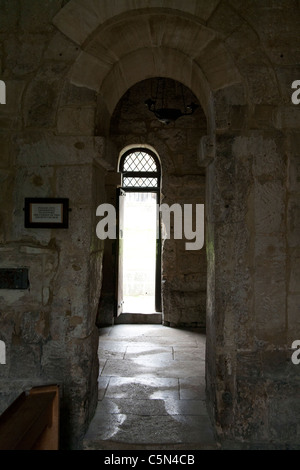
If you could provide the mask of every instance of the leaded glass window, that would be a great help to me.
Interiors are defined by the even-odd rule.
[[[154,153],[147,149],[133,149],[127,152],[122,156],[120,164],[120,170],[122,173],[122,187],[129,189],[158,189],[160,182],[160,166],[158,158]]]

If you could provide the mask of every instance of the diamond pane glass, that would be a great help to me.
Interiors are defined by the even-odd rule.
[[[130,154],[125,158],[123,166],[123,172],[129,171],[138,172],[144,171],[142,172],[157,172],[157,166],[155,161],[153,157],[147,153],[141,151],[137,151]]]
[[[124,176],[123,179],[123,187],[144,188],[155,188],[158,186],[157,182],[157,178],[137,177],[128,177]]]

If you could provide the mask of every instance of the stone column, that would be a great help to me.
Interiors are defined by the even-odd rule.
[[[103,242],[96,237],[96,207],[105,201],[104,177],[106,171],[103,167],[105,148],[105,139],[89,137],[56,137],[42,133],[27,133],[26,137],[16,137],[14,146],[16,161],[13,183],[13,191],[3,195],[8,206],[13,208],[6,216],[10,218],[5,242],[1,247],[1,266],[21,267],[26,266],[29,272],[29,288],[25,290],[1,290],[2,304],[6,307],[1,309],[1,337],[7,345],[7,365],[1,368],[1,387],[4,398],[1,402],[2,410],[20,393],[34,385],[57,382],[60,386],[61,400],[62,446],[76,449],[97,405],[98,350],[98,331],[96,325],[96,315],[101,291]],[[29,229],[24,227],[24,197],[56,197],[69,199],[69,225],[67,229]]]

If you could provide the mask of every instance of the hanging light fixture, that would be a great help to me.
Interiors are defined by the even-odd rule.
[[[169,124],[171,122],[175,122],[179,118],[183,116],[192,115],[199,106],[192,102],[188,105],[186,105],[185,100],[183,85],[179,84],[181,91],[181,95],[182,105],[180,108],[174,107],[168,107],[168,100],[166,88],[167,83],[165,78],[158,78],[155,96],[146,100],[145,103],[150,111],[153,112],[159,121],[165,124]]]

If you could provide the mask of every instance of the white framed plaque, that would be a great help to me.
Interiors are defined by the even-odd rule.
[[[25,198],[25,228],[68,228],[69,199],[64,198]]]

